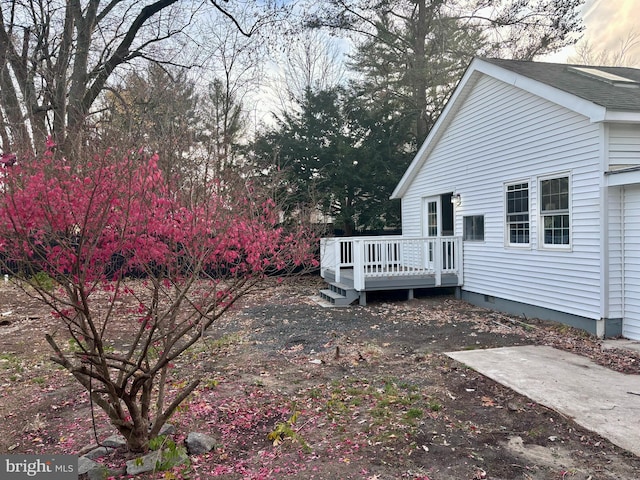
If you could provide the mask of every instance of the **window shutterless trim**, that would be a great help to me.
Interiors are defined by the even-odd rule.
[[[504,184],[504,224],[505,228],[504,233],[504,240],[505,246],[518,248],[529,247],[531,242],[530,187],[530,182],[528,180],[509,182]]]
[[[538,192],[538,198],[539,240],[538,244],[540,249],[562,251],[571,251],[573,236],[571,208],[571,176],[569,172],[554,174],[537,178]]]

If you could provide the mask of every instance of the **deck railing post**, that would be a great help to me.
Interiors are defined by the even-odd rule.
[[[353,263],[354,285],[354,289],[357,291],[364,291],[364,248],[365,244],[362,240],[358,239],[353,239]]]
[[[341,251],[342,249],[341,240],[336,240],[334,243],[334,247],[335,269],[335,282],[338,283],[340,282],[340,276],[342,261]]]
[[[385,242],[380,244],[379,245],[381,252],[380,260],[382,273],[388,270],[389,266],[388,247],[389,243]]]
[[[461,238],[457,236],[456,241],[456,267],[457,271],[458,285],[461,286],[464,284],[463,265],[463,243]]]
[[[434,259],[435,281],[435,285],[440,287],[441,283],[441,278],[444,252],[444,243],[442,237],[438,237],[432,241],[434,241]]]
[[[328,239],[326,238],[321,238],[320,241],[320,256],[321,264],[320,273],[322,278],[324,278],[324,274],[327,268],[326,264],[327,260],[327,256],[325,252],[327,251],[327,245]]]

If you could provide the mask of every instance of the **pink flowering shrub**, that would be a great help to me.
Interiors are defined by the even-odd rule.
[[[190,190],[170,187],[157,164],[157,157],[145,158],[139,154],[117,161],[108,154],[73,167],[53,157],[50,150],[38,160],[3,164],[0,179],[0,257],[6,269],[11,269],[27,289],[52,308],[52,334],[46,337],[54,352],[53,361],[65,368],[82,384],[128,442],[131,451],[143,451],[180,403],[198,386],[199,378],[190,382],[165,406],[164,383],[171,363],[204,335],[205,330],[244,294],[258,285],[269,274],[285,275],[316,263],[311,251],[316,240],[306,228],[285,229],[278,224],[278,208],[272,200],[259,197],[246,183],[212,182]],[[116,341],[124,323],[132,333],[123,347]],[[54,283],[42,281],[43,275]]]

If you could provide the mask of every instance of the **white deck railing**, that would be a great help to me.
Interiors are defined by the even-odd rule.
[[[321,239],[321,274],[324,279],[326,270],[334,273],[336,282],[340,282],[342,270],[353,269],[354,289],[360,291],[364,290],[366,278],[385,277],[397,277],[417,275],[434,275],[437,286],[441,284],[441,274],[456,274],[461,284],[462,278],[462,242],[460,237],[422,237],[416,238],[397,236],[381,236],[377,237],[341,237]]]

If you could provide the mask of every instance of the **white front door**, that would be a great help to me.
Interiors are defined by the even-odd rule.
[[[440,211],[440,197],[432,197],[423,199],[423,237],[438,237],[440,233]],[[435,256],[435,242],[428,242],[426,248],[426,258],[427,268],[434,268]]]
[[[623,199],[624,204],[623,215],[624,235],[623,240],[624,248],[623,252],[624,258],[624,301],[623,336],[630,339],[640,340],[640,186],[626,186]]]

